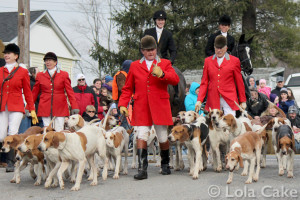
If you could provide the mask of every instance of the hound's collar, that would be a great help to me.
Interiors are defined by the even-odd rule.
[[[228,53],[226,51],[225,56],[226,61],[227,60],[230,60],[230,57]],[[215,53],[212,59],[213,59],[213,60],[217,57]]]
[[[160,64],[161,60],[157,54],[155,58],[155,60],[156,60],[158,64],[159,62]],[[140,60],[140,64],[142,64],[145,59],[145,57],[144,57]]]

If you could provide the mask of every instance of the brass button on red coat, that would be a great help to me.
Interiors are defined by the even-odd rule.
[[[220,74],[217,75],[220,76]]]

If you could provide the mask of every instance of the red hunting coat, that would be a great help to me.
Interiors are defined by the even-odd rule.
[[[68,73],[59,69],[58,68],[53,76],[54,78],[54,91],[53,95],[52,114],[53,116],[62,117],[70,115],[68,107],[67,98],[65,94],[66,93],[70,102],[72,109],[79,109],[75,97],[74,92],[71,86],[71,82]],[[50,117],[51,106],[52,84],[49,73],[46,69],[44,72],[39,72],[36,77],[36,82],[33,88],[32,92],[34,101],[36,101],[39,93],[41,93],[39,103],[37,116],[42,117]]]
[[[128,104],[133,93],[134,93],[134,105],[133,110],[132,121],[131,125],[136,126],[150,126],[154,124],[157,125],[173,125],[171,109],[169,99],[169,95],[167,89],[168,84],[177,85],[179,81],[179,78],[172,66],[170,61],[165,59],[161,59],[157,56],[153,63],[158,65],[162,70],[165,74],[163,78],[157,78],[151,74],[153,68],[153,64],[149,72],[144,58],[141,59],[132,63],[127,77],[125,85],[122,89],[122,93],[119,100],[118,107],[122,106],[127,107]]]
[[[201,82],[200,89],[198,96],[198,101],[204,102],[203,101],[207,93],[207,99],[206,103],[205,110],[214,109],[220,109],[220,96],[222,96],[232,110],[239,110],[239,109],[234,102],[235,100],[237,103],[246,102],[245,89],[241,73],[240,63],[239,59],[226,53],[223,61],[220,67],[218,65],[216,56],[211,56],[205,59],[203,74]],[[239,96],[239,100],[238,102],[237,90]]]
[[[28,74],[28,70],[21,67],[19,67],[18,71],[14,74],[12,78],[4,83],[3,88],[1,111],[5,111],[5,107],[7,104],[8,111],[17,112],[21,112],[25,113],[25,108],[23,99],[22,94],[22,88],[28,107],[29,110],[35,110],[30,85],[30,79]],[[0,87],[2,86],[3,80],[3,72],[5,79],[9,74],[7,68],[1,66],[0,71]],[[13,72],[16,68],[15,66],[11,72]]]

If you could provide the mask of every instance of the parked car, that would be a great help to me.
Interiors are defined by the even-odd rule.
[[[287,79],[285,83],[286,87],[290,88],[293,92],[295,98],[298,106],[300,106],[300,73],[296,73],[294,74],[290,74]]]

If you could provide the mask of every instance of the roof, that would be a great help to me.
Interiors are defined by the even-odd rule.
[[[0,30],[0,39],[4,42],[8,42],[14,39],[18,34],[18,12],[2,12],[4,13],[0,13],[0,25],[1,29]],[[41,10],[39,11],[31,11],[30,14],[30,18],[31,24],[36,21],[36,19],[40,17],[44,12],[47,12],[45,10]]]
[[[0,40],[2,40],[4,44],[5,43],[15,42],[17,41],[18,33],[18,12],[0,12]],[[59,27],[55,22],[48,12],[49,11],[43,10],[39,10],[37,11],[30,11],[30,27],[34,26],[36,24],[41,20],[45,18],[50,24],[50,25],[57,34],[62,40],[66,46],[72,53],[76,58],[78,60],[80,59],[80,55],[78,52]]]

